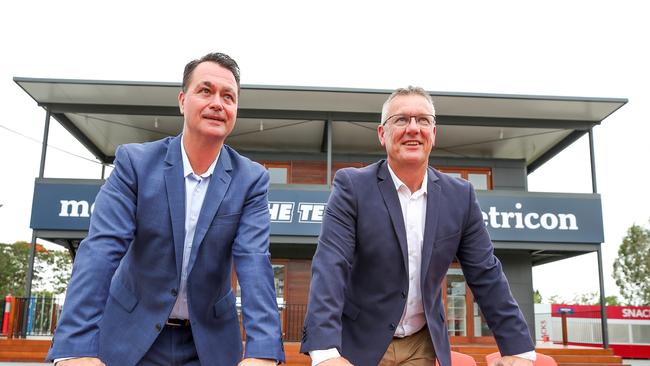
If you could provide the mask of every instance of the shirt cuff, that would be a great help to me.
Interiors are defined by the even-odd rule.
[[[335,358],[340,357],[340,354],[336,348],[333,348],[325,350],[320,350],[308,351],[311,358],[311,366],[315,366],[327,360]]]
[[[513,356],[526,359],[531,361],[535,361],[536,359],[536,352],[533,350],[527,352],[515,355],[513,355]]]
[[[58,362],[66,361],[67,360],[76,358],[78,357],[67,357],[65,358],[59,358],[55,359],[54,358],[53,365],[56,366]]]

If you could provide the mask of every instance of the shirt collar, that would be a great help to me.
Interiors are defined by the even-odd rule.
[[[189,176],[194,173],[190,162],[184,147],[184,135],[181,138],[181,149],[183,166],[184,176],[185,178]],[[212,175],[214,171],[217,162],[220,154],[218,154],[214,160],[208,168],[204,173],[199,176],[202,178],[206,178]]]
[[[422,194],[426,194],[427,192],[428,173],[428,169],[426,169],[424,174],[423,181],[419,190],[415,192],[411,192],[406,184],[401,181],[391,168],[389,163],[387,161],[386,163],[393,182],[395,186],[395,189],[399,191],[400,188],[403,187],[409,191],[411,195]]]

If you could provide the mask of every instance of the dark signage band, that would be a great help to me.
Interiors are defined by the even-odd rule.
[[[570,243],[602,243],[604,239],[602,220],[602,210],[600,196],[593,194],[569,194],[497,191],[478,191],[477,195],[482,212],[484,222],[493,240],[499,241]],[[32,209],[31,228],[35,230],[87,230],[94,206],[94,200],[103,181],[83,181],[52,179],[37,179]],[[271,235],[316,236],[320,234],[320,227],[325,210],[329,191],[325,190],[288,189],[271,189],[269,193],[269,211],[271,218]]]

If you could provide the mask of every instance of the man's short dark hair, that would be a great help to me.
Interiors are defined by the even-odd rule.
[[[231,71],[236,81],[239,93],[240,83],[240,70],[238,65],[234,59],[224,53],[214,52],[215,53],[210,53],[200,58],[191,61],[185,66],[182,83],[182,91],[186,93],[187,88],[191,81],[192,74],[195,68],[200,64],[204,62],[213,62]]]

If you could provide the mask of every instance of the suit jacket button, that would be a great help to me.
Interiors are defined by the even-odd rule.
[[[155,327],[156,331],[160,332],[162,328],[161,324],[156,324]]]
[[[390,330],[394,330],[396,329],[396,325],[393,323],[392,322],[389,326]]]
[[[401,294],[402,298],[406,298],[407,297],[407,293],[404,291],[402,291]]]
[[[178,293],[177,289],[173,288],[171,290],[171,294],[174,298],[175,297],[179,294]]]

